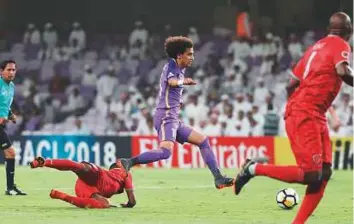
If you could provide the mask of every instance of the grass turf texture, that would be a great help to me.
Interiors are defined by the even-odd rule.
[[[278,208],[275,199],[276,192],[283,188],[292,187],[303,197],[305,187],[300,185],[281,183],[281,182],[260,177],[253,179],[246,187],[239,196],[235,197],[230,187],[219,191],[214,187],[212,177],[207,169],[197,169],[183,170],[173,169],[169,170],[159,169],[132,169],[137,198],[137,206],[132,209],[115,208],[100,210],[81,209],[58,200],[49,199],[49,193],[52,187],[74,195],[74,185],[76,176],[70,172],[62,172],[46,168],[33,170],[28,167],[18,167],[16,171],[16,182],[29,196],[19,197],[0,195],[0,223],[13,224],[32,223],[41,224],[114,223],[130,224],[135,223],[160,223],[175,224],[188,223],[199,224],[217,223],[268,224],[277,223],[282,224],[291,222],[299,207],[289,211]],[[349,171],[336,171],[326,190],[324,198],[315,213],[310,219],[309,224],[344,224],[353,223],[353,173]],[[125,193],[111,198],[112,204],[126,203]],[[1,186],[6,186],[4,174],[0,180]],[[224,170],[228,175],[234,176],[234,170]]]

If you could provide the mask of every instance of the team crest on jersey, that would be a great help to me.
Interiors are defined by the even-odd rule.
[[[322,163],[322,155],[320,154],[316,154],[312,156],[312,157],[314,164],[319,165]]]
[[[342,57],[346,59],[349,59],[349,52],[345,51],[342,51],[341,54]]]
[[[1,94],[5,96],[9,95],[8,94],[8,91],[6,89],[2,89]]]

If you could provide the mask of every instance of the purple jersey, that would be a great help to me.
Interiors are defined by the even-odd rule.
[[[169,110],[171,114],[169,115],[173,115],[177,117],[178,117],[179,108],[181,103],[182,103],[182,98],[183,86],[179,87],[170,87],[168,84],[168,80],[172,78],[175,79],[179,80],[183,80],[184,78],[185,69],[180,69],[174,59],[170,59],[168,63],[164,66],[161,76],[160,81],[160,90],[158,100],[157,109],[160,110]]]

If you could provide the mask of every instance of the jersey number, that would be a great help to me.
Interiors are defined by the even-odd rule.
[[[317,51],[313,51],[310,56],[306,65],[305,70],[303,75],[303,79],[305,79],[308,75],[310,70],[311,64],[317,53]]]

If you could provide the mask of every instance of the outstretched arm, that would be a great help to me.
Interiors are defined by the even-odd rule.
[[[136,201],[134,192],[131,188],[131,190],[126,190],[126,193],[128,198],[128,202],[125,204],[121,204],[122,207],[127,208],[132,208],[136,205]]]
[[[331,116],[333,120],[333,129],[337,131],[341,125],[341,123],[339,118],[333,106],[332,106],[328,109]]]
[[[125,186],[124,187],[128,198],[128,202],[126,204],[122,204],[120,205],[124,208],[131,208],[135,206],[136,205],[136,201],[135,197],[133,184],[132,179],[132,177],[130,173],[128,173],[128,177],[127,175],[125,182]]]
[[[352,70],[346,61],[344,61],[336,66],[336,69],[337,73],[345,83],[353,87],[353,72]]]
[[[168,81],[169,86],[173,87],[177,87],[185,85],[196,85],[196,83],[193,79],[189,78],[187,78],[180,80],[172,78],[171,77]]]

